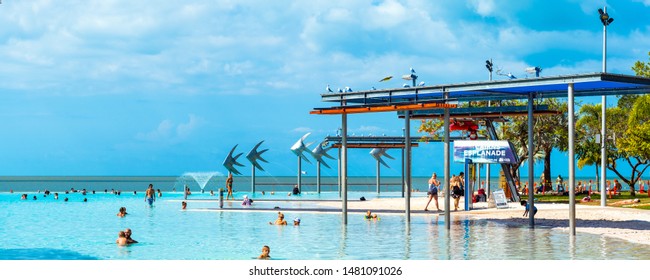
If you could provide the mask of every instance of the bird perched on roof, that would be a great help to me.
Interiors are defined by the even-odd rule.
[[[415,74],[416,72],[411,66],[410,70],[411,74]]]
[[[340,87],[339,89],[338,87],[337,92],[342,93],[343,91]]]
[[[403,83],[403,88],[410,88],[410,85],[409,85],[405,83],[404,85]]]
[[[378,81],[380,82],[384,82],[389,80],[393,78],[393,76],[387,76]]]
[[[423,82],[422,80],[419,84],[418,82],[418,86],[424,86],[425,84],[424,80]]]
[[[346,86],[345,88],[345,92],[352,92],[352,89],[351,88]]]
[[[330,85],[327,85],[326,90],[328,92],[333,92],[331,88],[330,89]]]
[[[508,78],[513,79],[517,79],[513,74],[509,72],[507,75]]]

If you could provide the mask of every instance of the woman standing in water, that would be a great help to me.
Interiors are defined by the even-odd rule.
[[[230,171],[228,177],[226,181],[227,195],[226,200],[230,198],[231,196],[234,201],[234,196],[232,192],[232,188],[233,180],[232,174]]]

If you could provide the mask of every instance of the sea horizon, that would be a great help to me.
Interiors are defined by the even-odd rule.
[[[124,191],[144,191],[149,184],[153,184],[155,189],[161,189],[161,191],[181,191],[186,184],[193,191],[217,191],[225,186],[226,175],[214,174],[204,182],[203,188],[195,179],[188,175],[172,176],[0,176],[0,192],[35,192],[47,190],[54,191],[64,191],[72,189],[78,190],[85,189],[89,191],[119,190]],[[297,176],[255,176],[255,191],[290,191],[298,182]],[[376,176],[350,176],[348,179],[349,191],[359,191],[363,192],[376,191],[377,181]],[[380,181],[380,192],[401,192],[402,176],[381,176]],[[252,192],[251,176],[234,176],[234,190],[241,192]],[[338,191],[338,176],[320,176],[321,192]],[[430,176],[412,176],[412,189],[426,192],[428,186],[427,182]],[[304,175],[301,178],[301,186],[305,192],[316,191],[317,177]],[[576,182],[581,181],[586,183],[591,179],[594,183],[594,187],[597,188],[597,181],[595,177],[576,177]],[[490,176],[490,188],[499,187],[499,176]],[[522,184],[528,181],[528,177],[521,177]],[[623,183],[623,190],[629,190],[628,186]],[[485,177],[481,177],[481,183],[485,183]],[[608,177],[608,181],[619,177]],[[564,177],[565,185],[568,178]]]

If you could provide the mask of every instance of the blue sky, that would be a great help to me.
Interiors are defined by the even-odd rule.
[[[221,164],[231,147],[239,143],[237,151],[245,153],[262,140],[268,162],[258,175],[296,175],[296,160],[289,147],[304,134],[311,131],[308,142],[320,140],[340,127],[340,117],[309,115],[311,109],[328,105],[319,101],[327,83],[334,88],[349,86],[353,89],[400,87],[403,81],[398,79],[380,85],[377,81],[387,75],[401,76],[412,66],[427,84],[488,80],[483,61],[492,57],[495,67],[522,77],[527,66],[541,66],[545,76],[601,71],[602,27],[596,10],[606,5],[614,21],[608,30],[608,72],[632,74],[631,65],[638,60],[646,61],[650,50],[650,1],[478,1],[373,0],[359,1],[156,1],[88,0],[84,1],[4,0],[0,6],[0,132],[0,175],[177,175],[193,171],[227,171]],[[392,113],[349,116],[349,133],[400,135],[404,123]],[[421,177],[442,169],[442,145],[426,144],[414,150],[413,174]],[[368,150],[354,150],[350,152],[349,174],[373,176],[376,166]],[[398,160],[387,160],[392,168],[381,171],[386,176],[399,176],[399,150],[388,152]],[[556,152],[554,169],[566,170],[566,156]],[[250,165],[242,155],[240,172],[250,175]],[[315,165],[302,164],[308,175],[315,175]],[[595,170],[590,166],[577,174],[590,177]],[[324,169],[323,175],[335,175],[337,171]],[[461,166],[455,164],[453,172],[460,172]],[[415,134],[418,121],[411,123]]]

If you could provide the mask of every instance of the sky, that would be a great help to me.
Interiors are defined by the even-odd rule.
[[[297,158],[289,149],[303,134],[311,133],[306,142],[318,142],[328,135],[334,135],[341,124],[340,116],[309,115],[311,109],[330,106],[319,99],[326,87],[362,89],[401,87],[404,81],[397,78],[385,83],[377,82],[386,75],[402,76],[412,67],[427,85],[482,81],[489,79],[484,60],[492,58],[495,68],[524,78],[526,66],[543,67],[542,76],[601,72],[603,28],[596,10],[604,6],[615,20],[608,28],[608,73],[631,74],[634,61],[647,61],[650,48],[650,0],[626,1],[567,0],[495,1],[488,0],[446,1],[406,0],[249,1],[191,0],[178,1],[68,0],[3,0],[0,11],[0,176],[157,176],[174,176],[189,172],[215,171],[226,174],[222,161],[236,144],[243,175],[251,175],[251,164],[243,157],[256,143],[265,140],[259,149],[267,149],[259,176],[291,176],[297,174]],[[349,133],[357,135],[401,135],[404,122],[393,113],[351,115],[348,119]],[[413,149],[413,176],[427,176],[435,171],[442,173],[442,145],[431,143]],[[354,176],[375,176],[375,162],[367,150],[350,150],[349,175]],[[389,150],[388,168],[381,169],[384,176],[400,176],[400,150]],[[567,171],[567,158],[564,153],[553,153],[553,170]],[[302,162],[307,176],[316,175],[316,165]],[[577,176],[594,176],[594,166],[577,171]],[[336,169],[322,169],[323,176],[336,176]],[[418,121],[411,122],[412,134],[417,136]],[[460,172],[462,165],[454,164],[451,172]],[[581,100],[585,103],[601,102],[599,98]]]

